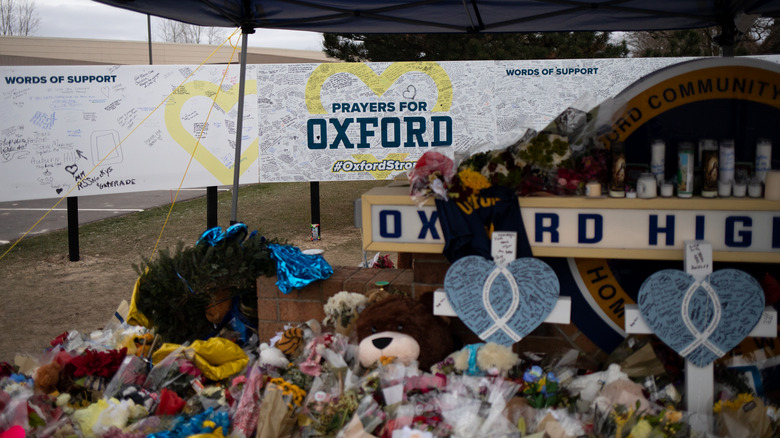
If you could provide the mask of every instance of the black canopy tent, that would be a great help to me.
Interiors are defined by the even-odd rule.
[[[329,32],[372,33],[438,33],[580,31],[621,31],[693,28],[722,25],[743,14],[772,17],[780,15],[780,3],[776,0],[490,0],[360,0],[95,0],[101,3],[166,18],[203,26],[240,27],[244,29],[266,28]]]
[[[627,31],[680,29],[721,26],[720,45],[730,47],[738,36],[742,22],[750,25],[756,17],[780,17],[780,0],[363,0],[359,1],[347,0],[94,0],[101,3],[160,17],[202,26],[223,27],[240,27],[242,31],[239,96],[244,96],[247,38],[257,28],[281,29],[341,33],[509,33],[568,31]],[[240,163],[243,110],[243,98],[239,98],[234,163]],[[237,202],[240,166],[234,166],[233,194],[231,222],[237,221]]]

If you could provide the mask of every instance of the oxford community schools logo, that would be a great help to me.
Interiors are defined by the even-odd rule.
[[[431,148],[447,148],[453,145],[452,118],[447,114],[452,104],[453,90],[449,75],[439,64],[431,62],[400,62],[391,64],[378,75],[367,63],[343,63],[321,64],[311,73],[305,89],[305,100],[309,118],[307,122],[307,147],[310,153],[321,153],[333,157],[330,173],[366,172],[376,179],[388,179],[392,174],[411,169],[419,156]]]

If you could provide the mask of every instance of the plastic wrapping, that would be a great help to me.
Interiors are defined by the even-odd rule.
[[[190,345],[184,348],[183,352],[187,358],[193,362],[206,378],[216,381],[224,379],[234,375],[241,371],[248,363],[249,359],[245,352],[236,344],[224,338],[214,337],[206,340],[196,340]],[[164,344],[152,355],[153,363],[158,364],[172,353],[180,351],[181,346],[174,344]]]

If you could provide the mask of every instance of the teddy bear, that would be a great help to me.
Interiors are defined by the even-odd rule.
[[[382,358],[393,358],[407,365],[415,361],[420,369],[426,370],[443,359],[453,350],[454,340],[446,321],[433,313],[433,293],[426,293],[418,300],[397,293],[369,305],[359,314],[356,325],[358,341],[358,357],[363,367],[369,367]]]
[[[514,366],[520,363],[520,359],[518,355],[512,351],[511,347],[504,346],[493,342],[479,343],[466,345],[461,349],[448,355],[443,362],[436,364],[432,371],[442,371],[448,366],[453,367],[456,373],[476,376],[495,375],[505,377]]]

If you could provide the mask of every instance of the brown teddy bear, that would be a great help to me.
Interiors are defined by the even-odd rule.
[[[419,301],[406,296],[397,294],[371,304],[361,312],[358,318],[356,328],[359,343],[358,356],[362,365],[368,367],[383,357],[398,359],[407,365],[416,360],[420,369],[427,370],[434,364],[444,359],[454,348],[454,340],[447,324],[443,319],[433,314],[433,293],[428,293]]]

